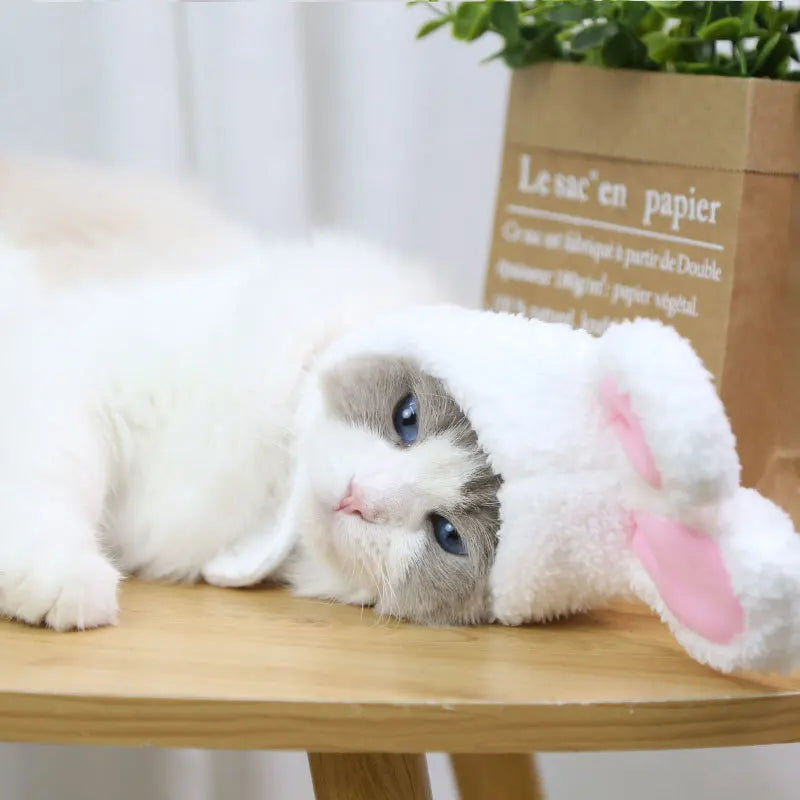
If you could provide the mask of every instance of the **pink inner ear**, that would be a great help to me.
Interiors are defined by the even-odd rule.
[[[600,385],[600,400],[608,423],[616,434],[625,452],[639,474],[654,488],[661,489],[662,479],[653,455],[647,443],[640,420],[631,407],[630,396],[620,393],[613,378],[609,376]]]
[[[631,514],[630,546],[655,584],[665,604],[680,623],[712,642],[725,645],[745,628],[744,610],[734,592],[719,546],[711,536],[665,518],[642,512]],[[630,397],[620,392],[613,378],[609,376],[600,385],[600,400],[608,423],[614,431],[637,472],[654,488],[662,488],[662,479],[646,439],[640,420],[631,407]]]
[[[681,524],[647,513],[633,513],[630,535],[630,545],[656,586],[664,602],[679,622],[715,644],[726,644],[745,629],[744,611],[734,591],[718,545],[710,536]]]

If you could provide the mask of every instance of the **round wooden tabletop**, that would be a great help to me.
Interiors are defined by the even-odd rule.
[[[398,752],[505,753],[554,750],[656,749],[800,741],[800,676],[721,675],[688,659],[659,621],[639,606],[622,605],[562,622],[517,629],[499,627],[433,629],[377,618],[370,610],[299,600],[278,589],[222,590],[204,586],[160,586],[128,582],[123,589],[120,627],[63,635],[0,621],[0,739],[17,741],[244,749],[298,749],[322,752]]]

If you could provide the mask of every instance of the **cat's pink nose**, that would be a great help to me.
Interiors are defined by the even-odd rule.
[[[351,481],[343,497],[335,509],[335,511],[354,515],[357,514],[367,521],[373,521],[374,517],[368,508],[363,492],[358,485]]]

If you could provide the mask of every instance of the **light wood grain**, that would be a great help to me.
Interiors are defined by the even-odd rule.
[[[434,629],[377,619],[369,610],[294,599],[282,590],[224,590],[203,586],[157,586],[128,582],[123,589],[120,627],[65,635],[0,621],[0,740],[251,749],[298,749],[322,752],[431,752],[521,753],[539,750],[651,749],[800,741],[800,679],[753,675],[723,676],[688,659],[658,620],[637,606],[622,606],[560,623],[517,629],[499,627]]]
[[[316,800],[432,800],[427,766],[424,755],[396,754],[317,754],[308,754]]]
[[[544,800],[538,775],[533,757],[519,754],[513,755],[460,754],[451,756],[451,762],[459,792],[460,800],[499,800],[504,797],[513,800]]]

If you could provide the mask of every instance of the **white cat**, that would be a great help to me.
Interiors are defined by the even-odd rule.
[[[51,203],[40,222],[69,217],[70,224],[50,235],[36,223],[36,194],[29,195],[24,227],[0,218],[0,269],[6,301],[0,326],[0,614],[62,630],[112,624],[117,619],[117,588],[121,574],[168,580],[206,580],[229,586],[248,582],[242,564],[270,558],[299,593],[375,605],[382,612],[428,621],[471,621],[486,614],[486,580],[498,529],[497,478],[489,469],[470,424],[439,382],[402,360],[357,360],[321,380],[314,407],[298,408],[301,387],[317,355],[342,332],[400,307],[449,299],[433,274],[352,239],[322,235],[307,243],[261,245],[236,230],[226,258],[224,221],[172,193],[172,209],[156,203],[147,214],[147,192],[139,186],[134,212],[113,200],[126,184],[93,175],[104,187],[70,219],[67,204],[54,214]],[[185,239],[216,225],[221,234],[200,269]],[[106,259],[121,256],[125,270],[109,266],[109,273],[129,280],[101,284],[84,278]],[[137,278],[136,258],[160,259],[158,241],[170,242],[165,216],[176,221],[165,269],[144,262]],[[81,263],[80,279],[55,292],[60,277],[54,265],[71,263]],[[158,228],[161,238],[143,248],[140,233]],[[113,210],[121,216],[110,229],[98,223]],[[68,173],[74,190],[80,197],[81,170]]]

